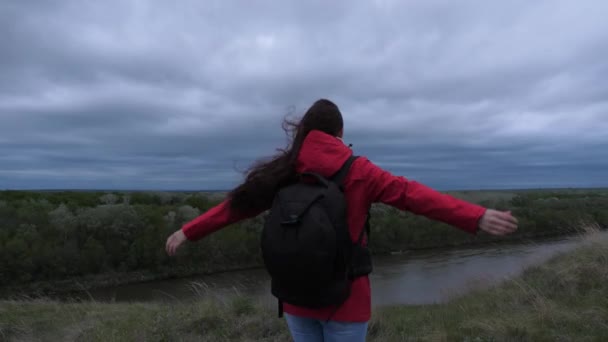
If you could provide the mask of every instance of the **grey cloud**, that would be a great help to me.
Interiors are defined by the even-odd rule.
[[[255,159],[272,154],[286,142],[279,123],[287,113],[302,113],[311,102],[323,96],[337,101],[346,119],[346,140],[354,144],[356,153],[365,155],[390,171],[442,188],[577,186],[607,186],[605,152],[608,145],[607,83],[608,23],[602,16],[608,6],[602,1],[519,1],[502,3],[478,1],[455,2],[439,0],[412,3],[386,0],[369,2],[285,2],[263,1],[253,4],[186,1],[170,3],[131,1],[84,2],[67,0],[30,2],[6,1],[0,4],[0,170],[0,188],[228,188],[240,180],[240,173]]]

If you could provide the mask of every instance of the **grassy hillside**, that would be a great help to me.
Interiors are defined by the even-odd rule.
[[[371,341],[608,341],[608,241],[606,234],[591,233],[579,249],[559,256],[540,266],[528,269],[518,278],[456,298],[446,304],[422,306],[400,306],[377,309],[374,314],[369,333]],[[284,321],[276,317],[275,307],[266,307],[243,297],[236,297],[230,303],[206,299],[193,303],[155,304],[140,303],[126,304],[79,303],[61,304],[50,301],[0,301],[0,340],[13,341],[256,341],[287,341],[289,337]]]

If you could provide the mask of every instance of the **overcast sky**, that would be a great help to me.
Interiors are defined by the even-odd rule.
[[[336,101],[345,118],[345,141],[359,154],[392,172],[443,190],[464,189],[608,186],[608,1],[557,1],[469,1],[150,1],[134,0],[90,1],[38,1],[4,0],[0,3],[0,189],[78,188],[125,189],[228,189],[242,179],[241,173],[254,159],[271,155],[286,143],[280,120],[290,113],[301,114],[319,97]]]

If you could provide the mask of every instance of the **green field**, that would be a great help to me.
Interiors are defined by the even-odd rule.
[[[445,304],[421,306],[398,306],[379,309],[374,312],[369,331],[369,341],[608,341],[608,239],[606,233],[590,232],[582,246],[575,250],[558,256],[543,265],[528,269],[519,277],[482,290],[474,290]],[[102,303],[59,303],[46,300],[0,301],[0,340],[10,341],[287,341],[289,337],[285,322],[276,317],[276,307],[266,307],[245,297],[237,297],[228,302],[201,300],[195,302],[164,304],[138,303],[124,304]]]

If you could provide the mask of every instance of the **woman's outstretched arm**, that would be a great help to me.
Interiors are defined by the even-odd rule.
[[[251,210],[247,212],[238,212],[230,208],[230,204],[229,199],[225,199],[224,201],[184,225],[167,239],[166,246],[166,250],[169,256],[174,255],[177,249],[186,241],[196,241],[231,224],[236,223],[242,220],[255,217],[266,210]]]
[[[475,235],[479,229],[495,235],[501,235],[511,233],[517,229],[517,219],[508,212],[502,212],[480,206],[437,191],[418,182],[409,180],[401,176],[396,176],[375,165],[365,158],[362,165],[364,177],[368,184],[368,197],[372,203],[380,202],[402,210],[407,211],[449,224]]]

